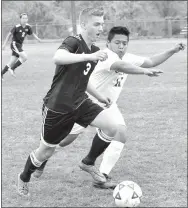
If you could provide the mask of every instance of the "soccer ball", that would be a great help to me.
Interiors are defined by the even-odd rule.
[[[140,187],[135,182],[131,181],[124,181],[120,183],[115,187],[115,188],[113,192],[113,197],[115,201],[116,206],[121,207],[137,207],[140,203],[140,199],[142,196],[142,191]]]

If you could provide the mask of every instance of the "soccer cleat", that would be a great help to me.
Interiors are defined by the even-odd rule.
[[[8,70],[11,74],[12,76],[16,77],[14,70],[13,70],[10,68],[8,68]]]
[[[109,175],[103,174],[105,176],[106,180],[107,181],[103,183],[97,182],[99,181],[94,181],[93,184],[94,187],[102,189],[115,189],[116,185],[117,187],[117,183],[113,182],[115,181],[112,181],[111,177],[107,176]]]
[[[18,185],[17,190],[20,195],[25,196],[29,196],[29,193],[28,182],[23,182],[20,177],[20,174],[18,174]]]
[[[106,181],[106,177],[101,173],[100,172],[94,165],[87,165],[82,162],[81,162],[79,166],[82,170],[87,172],[92,176],[94,180],[101,183],[105,183]]]

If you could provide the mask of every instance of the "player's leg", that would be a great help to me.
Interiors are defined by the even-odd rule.
[[[117,107],[117,106],[110,108],[109,111],[113,118],[115,118],[118,124],[117,132],[114,138],[106,149],[104,149],[104,153],[102,161],[100,167],[100,172],[104,174],[107,178],[110,178],[109,175],[111,171],[112,170],[119,159],[120,157],[126,141],[127,139],[126,127],[123,116]],[[95,181],[94,180],[93,185],[96,187],[105,189],[110,188],[114,189],[117,184],[111,181],[110,181],[107,183],[102,184]]]
[[[14,40],[11,44],[11,49],[13,52],[13,54],[17,55],[19,57],[17,61],[10,67],[12,68],[9,68],[10,73],[14,76],[15,76],[15,69],[18,67],[27,60],[27,54],[26,54],[24,50],[23,52],[22,45],[23,44],[16,43]]]
[[[18,60],[18,55],[15,55],[15,54],[11,56],[9,61],[7,65],[5,65],[5,67],[3,69],[1,73],[2,79],[3,77],[3,76],[8,70],[8,69],[12,67],[14,63]]]
[[[88,160],[88,158],[92,158],[93,162],[105,151],[105,152],[102,163],[100,168],[100,172],[104,174],[107,179],[110,179],[108,175],[118,160],[123,149],[125,141],[126,141],[126,126],[123,118],[121,113],[117,107],[117,105],[113,105],[108,109],[107,109],[103,112],[107,119],[108,115],[112,118],[114,119],[115,125],[117,129],[117,132],[113,140],[109,142],[109,141],[105,140],[103,136],[103,130],[102,132],[99,128],[95,137],[94,137],[91,148],[88,154],[83,160]],[[104,188],[113,188],[117,185],[116,184],[109,180],[105,183],[99,183],[96,181],[94,181],[94,185],[97,187]],[[98,117],[100,120],[104,122],[103,118]]]
[[[77,124],[74,124],[73,128],[68,136],[60,142],[56,149],[54,153],[55,154],[63,149],[61,148],[64,147],[72,143],[78,136],[80,134],[83,132],[84,128]],[[39,178],[43,173],[45,167],[48,161],[47,159],[46,161],[42,163],[42,165],[38,168],[37,169],[34,173],[33,176],[37,178]]]
[[[38,149],[34,151],[31,152],[26,162],[24,169],[18,176],[18,192],[19,194],[24,196],[28,196],[29,192],[28,183],[30,181],[32,173],[39,167],[43,164],[42,163],[52,155],[55,149],[55,145],[50,147],[45,144],[41,141]]]
[[[124,147],[125,143],[127,139],[127,130],[124,119],[120,111],[117,106],[118,105],[112,105],[111,108],[110,108],[106,110],[110,112],[108,113],[116,120],[118,125],[117,128],[117,132],[114,138],[114,139],[106,149],[104,153],[102,163],[101,161],[100,171],[108,176],[112,169],[115,165],[119,158]]]
[[[100,137],[98,135],[95,135],[95,138],[92,144],[92,149],[89,153],[82,161],[80,165],[80,168],[85,171],[91,174],[95,181],[102,182],[106,182],[106,177],[102,174],[100,172],[95,166],[95,161],[98,156],[102,153],[101,151],[101,147],[103,149],[108,146],[106,143],[111,141],[116,132],[116,125],[113,120],[110,116],[109,114],[106,114],[104,109],[90,100],[89,99],[80,107],[79,111],[79,115],[77,120],[75,121],[79,124],[85,127],[88,125],[99,126],[102,130]]]
[[[19,194],[24,195],[28,195],[29,190],[28,187],[28,183],[30,180],[32,174],[35,170],[41,166],[43,162],[50,158],[53,154],[57,145],[68,135],[72,128],[74,124],[73,115],[68,113],[66,114],[57,113],[50,110],[47,107],[43,106],[43,121],[41,139],[40,143],[39,148],[32,152],[29,156],[26,162],[23,172],[19,174],[18,181],[18,190]]]
[[[69,134],[66,138],[59,143],[59,146],[58,144],[53,154],[54,155],[63,149],[61,148],[67,146],[70,144],[79,136],[75,134],[76,135],[73,135]],[[48,159],[45,161],[44,161],[40,167],[36,169],[36,170],[33,174],[34,177],[37,178],[41,177],[43,173],[45,168],[48,161]]]
[[[14,72],[15,70],[15,69],[21,65],[25,62],[26,62],[27,58],[27,53],[26,55],[25,50],[24,52],[22,48],[20,48],[19,51],[20,51],[19,54],[19,59],[15,62],[11,68]]]

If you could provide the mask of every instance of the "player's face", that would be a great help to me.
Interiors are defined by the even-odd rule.
[[[103,32],[104,21],[103,16],[99,17],[101,16],[92,16],[92,18],[91,16],[85,25],[85,29],[87,33],[88,37],[91,41],[92,42],[96,42],[97,40],[98,39],[99,39],[101,32]]]
[[[126,35],[116,34],[112,40],[110,40],[112,41],[108,43],[108,48],[114,52],[121,58],[123,57],[126,52],[128,44],[128,37]]]
[[[23,15],[20,20],[22,22],[20,23],[24,25],[28,22],[28,18],[27,15]]]

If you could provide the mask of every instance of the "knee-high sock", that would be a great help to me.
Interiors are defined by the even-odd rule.
[[[99,133],[97,134],[96,134],[93,140],[91,148],[88,154],[82,161],[84,164],[90,165],[94,165],[94,164],[96,160],[105,150],[108,146],[110,144],[111,140],[108,140],[108,141],[103,138],[102,138],[101,134],[99,137]]]
[[[37,170],[39,170],[43,171],[48,161],[49,160],[47,160],[43,162],[40,167],[37,168]],[[53,155],[57,153],[62,150],[63,147],[62,147],[58,145],[55,150],[54,154]]]
[[[11,68],[13,71],[23,63],[24,62],[20,59],[18,59],[13,65]]]
[[[110,173],[112,169],[115,165],[119,158],[124,147],[124,143],[117,141],[112,141],[108,147],[106,149],[104,153],[102,163],[101,161],[100,169],[99,169],[101,173],[103,173],[107,175],[109,175],[109,173]]]
[[[23,171],[20,176],[21,180],[25,182],[29,182],[31,177],[31,175],[36,169],[42,165],[42,162],[38,161],[36,157],[34,152],[32,152],[29,156],[27,160]]]
[[[9,67],[8,64],[7,64],[1,72],[2,77],[6,72],[7,72]]]

